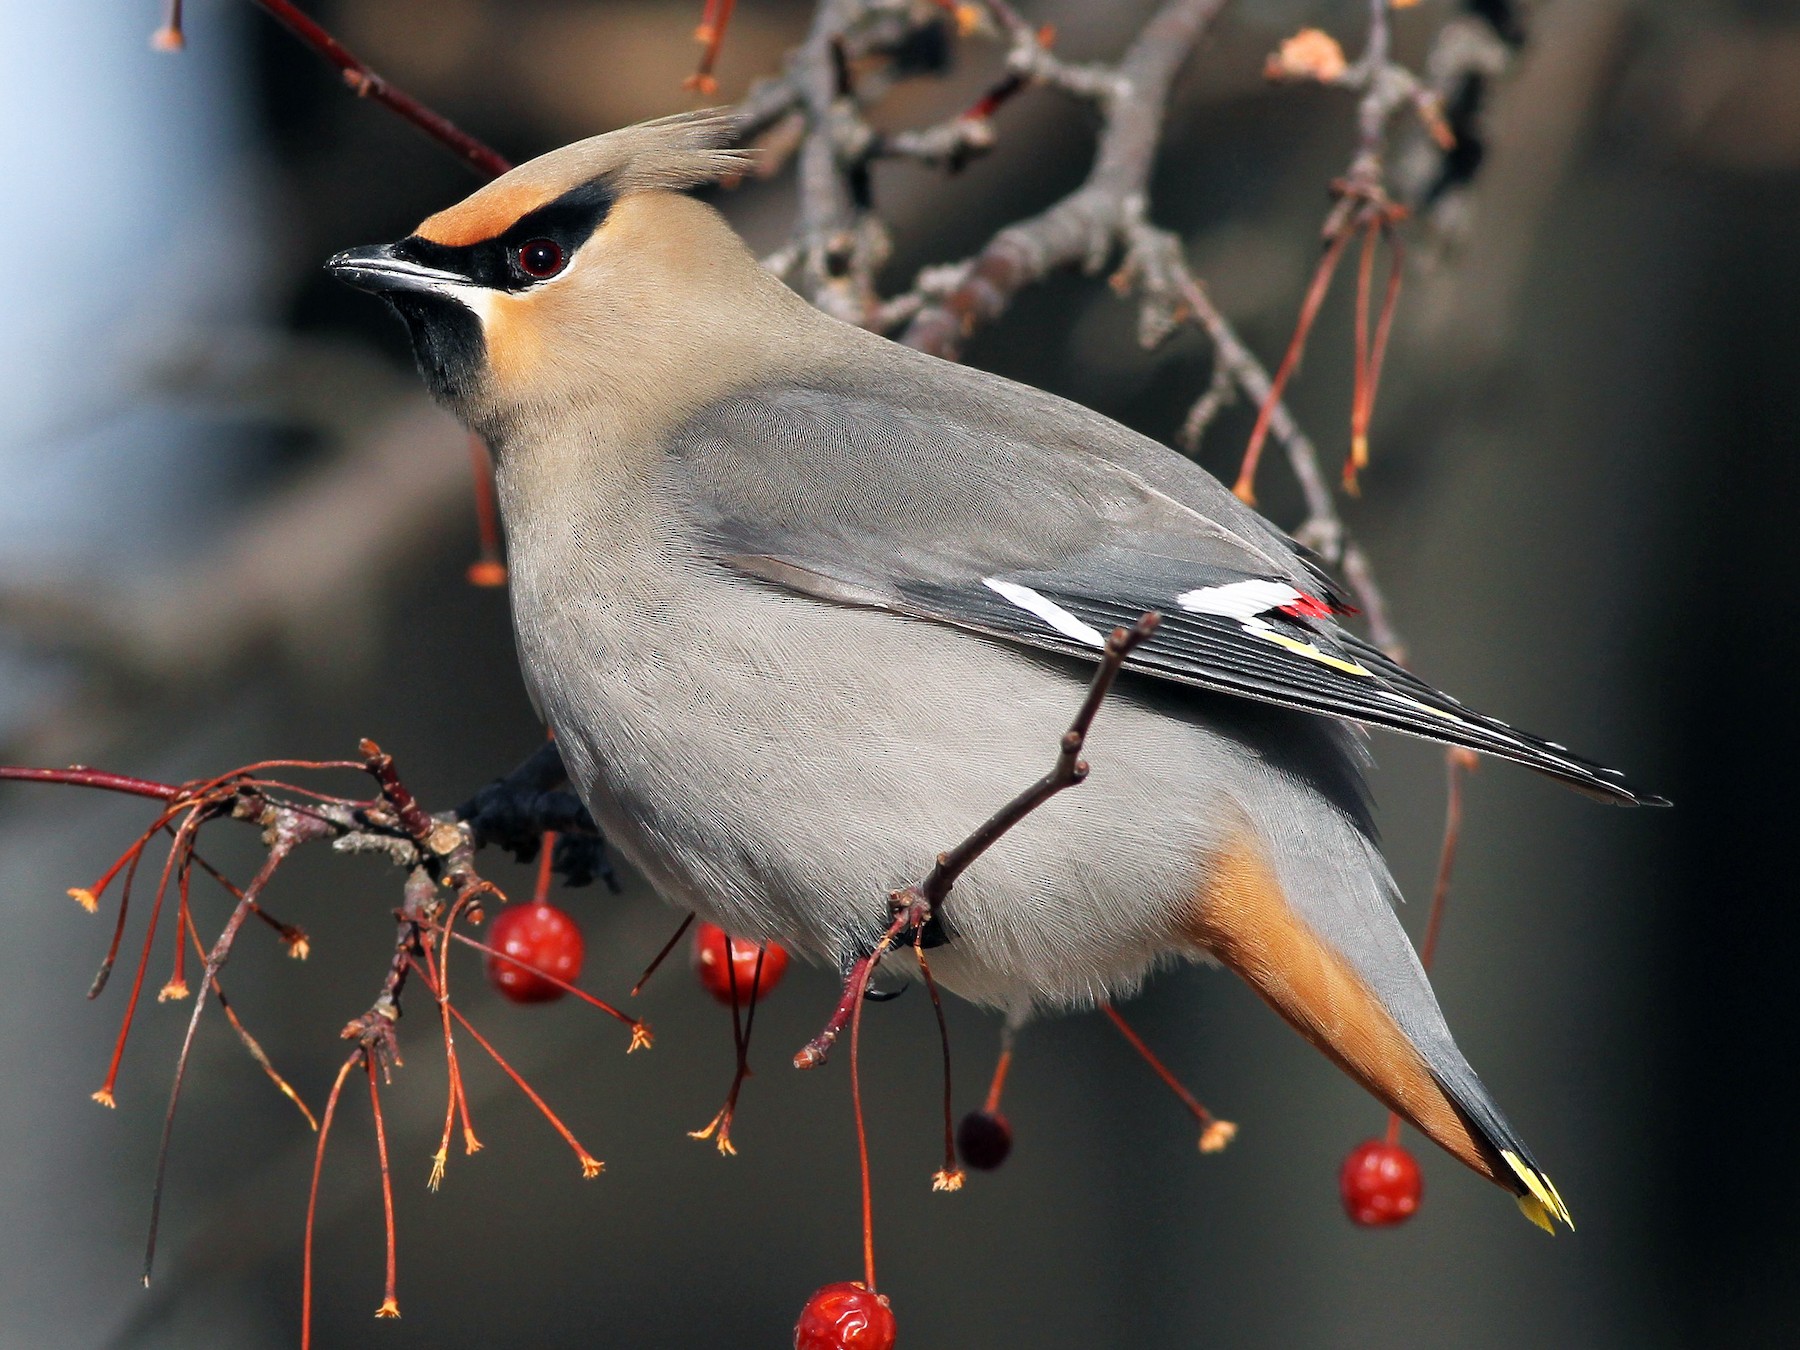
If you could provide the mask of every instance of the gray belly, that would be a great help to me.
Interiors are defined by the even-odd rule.
[[[672,904],[693,909],[742,935],[774,939],[833,964],[846,949],[866,950],[887,923],[887,894],[921,876],[935,858],[1049,768],[1090,670],[938,625],[734,584],[657,609],[554,611],[519,634],[527,672],[584,799],[608,836]],[[1127,682],[1103,708],[1086,748],[1092,776],[1031,816],[964,874],[946,908],[955,939],[933,956],[934,973],[963,996],[1012,1011],[1107,997],[1181,951],[1176,936],[1212,851],[1248,818],[1241,804],[1262,789],[1282,796],[1312,790],[1305,773],[1270,765],[1257,746],[1271,725],[1309,725],[1327,778],[1343,752],[1314,719]]]

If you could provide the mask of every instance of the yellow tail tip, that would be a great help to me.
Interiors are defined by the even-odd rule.
[[[1554,1221],[1559,1220],[1573,1232],[1575,1227],[1570,1212],[1549,1178],[1525,1163],[1516,1154],[1504,1150],[1501,1156],[1527,1190],[1517,1197],[1517,1203],[1528,1219],[1547,1232],[1554,1232]]]
[[[1554,1235],[1555,1227],[1549,1211],[1532,1194],[1522,1194],[1515,1197],[1517,1205],[1526,1218],[1547,1233]]]

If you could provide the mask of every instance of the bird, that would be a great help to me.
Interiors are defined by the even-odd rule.
[[[1415,676],[1344,624],[1352,606],[1314,558],[1190,459],[1085,407],[999,376],[915,351],[819,311],[766,269],[698,189],[746,171],[728,113],[665,117],[576,142],[510,170],[393,243],[339,252],[327,268],[399,313],[430,392],[491,446],[508,556],[511,611],[523,678],[579,795],[606,836],[663,898],[746,938],[777,942],[840,970],[871,953],[890,921],[889,896],[1039,775],[1113,629],[1154,610],[1161,627],[1132,653],[1088,741],[1093,776],[1029,816],[967,870],[944,906],[934,972],[945,987],[1016,1022],[1127,996],[1160,967],[1199,960],[1223,963],[1354,1080],[1551,1230],[1570,1210],[1458,1048],[1398,916],[1365,782],[1365,728],[1384,728],[1514,761],[1611,803],[1658,803],[1611,770],[1470,709]]]

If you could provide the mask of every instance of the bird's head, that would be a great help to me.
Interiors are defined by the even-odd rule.
[[[476,429],[499,431],[525,411],[631,396],[632,383],[642,381],[644,354],[703,343],[712,317],[738,293],[761,290],[754,260],[717,214],[688,195],[688,190],[745,168],[743,154],[723,147],[732,130],[726,116],[697,112],[640,124],[569,145],[516,168],[424,222],[397,243],[352,249],[333,257],[327,267],[341,280],[384,297],[407,323],[422,374],[436,396]]]

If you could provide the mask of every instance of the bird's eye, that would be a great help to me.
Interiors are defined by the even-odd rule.
[[[532,278],[545,279],[554,276],[564,268],[566,261],[563,249],[553,240],[540,238],[528,241],[519,247],[517,254],[517,262],[521,271]]]

